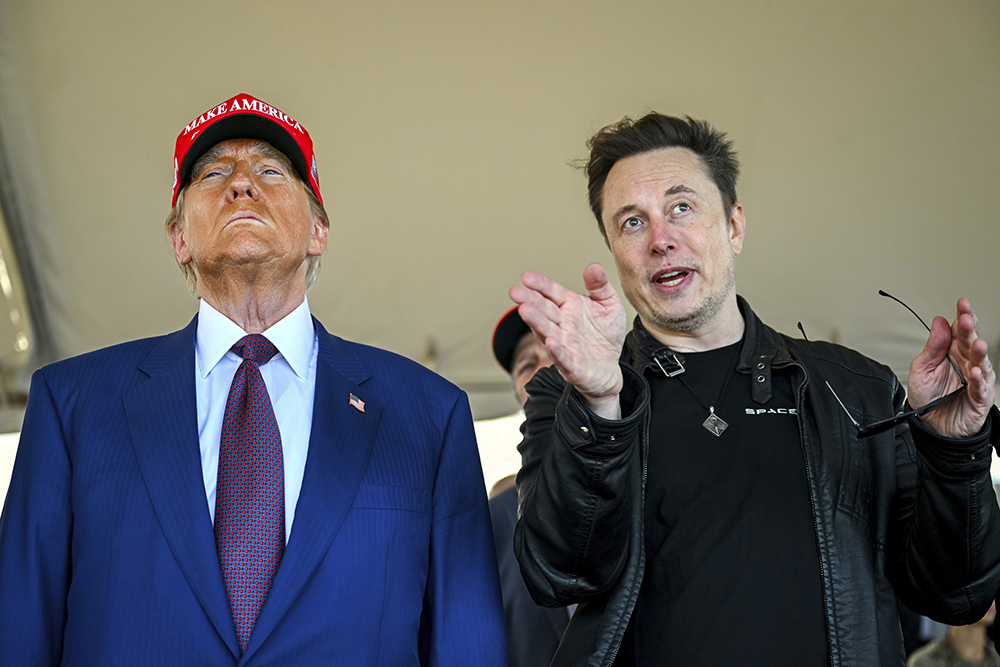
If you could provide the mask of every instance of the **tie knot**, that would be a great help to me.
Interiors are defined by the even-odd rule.
[[[252,360],[259,366],[268,362],[278,351],[276,347],[266,338],[260,334],[249,334],[240,339],[232,348],[234,352],[242,358]]]

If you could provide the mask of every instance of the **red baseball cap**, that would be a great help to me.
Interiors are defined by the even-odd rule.
[[[172,208],[176,203],[180,189],[189,181],[194,163],[213,146],[220,142],[232,139],[259,139],[267,142],[283,153],[289,158],[301,177],[308,183],[318,200],[322,203],[318,173],[311,137],[304,127],[291,117],[280,110],[244,93],[235,96],[201,114],[187,125],[176,138]]]

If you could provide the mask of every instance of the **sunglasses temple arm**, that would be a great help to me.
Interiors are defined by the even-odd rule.
[[[856,428],[861,429],[861,425],[855,420],[827,380],[820,375],[822,380],[834,396],[838,403],[842,408]],[[809,342],[803,326],[799,321],[797,326],[806,341]]]
[[[904,302],[881,289],[877,292],[882,296],[892,299],[904,307],[916,317],[926,329],[930,332],[930,328],[918,314]],[[954,371],[957,373],[963,385],[967,385],[967,381],[955,362],[951,359],[950,355],[946,355],[946,358]]]
[[[855,420],[841,400],[832,387],[824,378],[824,382],[849,418],[855,426],[860,429],[861,427],[859,423]]]
[[[891,299],[895,301],[901,305],[914,315],[929,332],[930,328],[918,314],[904,302],[881,289],[878,292],[880,295]]]
[[[963,374],[955,362],[951,359],[950,355],[946,355],[946,358],[949,363],[954,371],[956,372],[960,379],[963,386],[967,386],[967,382]]]

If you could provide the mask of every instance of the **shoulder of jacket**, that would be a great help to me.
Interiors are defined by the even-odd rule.
[[[320,334],[327,336],[330,354],[324,355],[339,371],[343,365],[352,366],[358,363],[365,368],[372,379],[381,384],[387,382],[391,383],[396,393],[403,395],[414,392],[432,395],[442,398],[449,397],[455,401],[462,392],[458,386],[426,367],[400,354],[370,345],[346,340],[324,331]]]
[[[79,370],[98,365],[108,370],[118,367],[134,368],[137,363],[147,355],[150,350],[167,336],[155,336],[121,343],[77,355],[48,364],[37,371],[48,376],[55,376],[66,373],[74,374]]]
[[[807,366],[818,365],[824,368],[835,368],[851,374],[878,379],[891,383],[896,383],[896,376],[889,367],[857,351],[839,344],[822,341],[807,341],[784,336],[790,355],[795,359]]]

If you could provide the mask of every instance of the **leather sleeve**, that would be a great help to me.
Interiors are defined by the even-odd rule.
[[[636,509],[642,490],[642,434],[648,420],[649,390],[644,378],[631,368],[623,365],[624,386],[621,396],[622,420],[605,420],[591,413],[584,400],[553,368],[541,370],[527,386],[528,398],[521,445],[522,467],[517,478],[520,517],[515,530],[514,547],[527,587],[537,604],[553,606],[582,602],[609,589],[619,578],[629,555],[630,535],[643,520]]]
[[[928,430],[919,419],[911,419],[899,439],[911,438],[914,448],[903,441],[897,449],[897,512],[894,530],[890,532],[890,578],[899,597],[911,610],[951,625],[971,624],[981,619],[996,596],[1000,583],[1000,514],[990,475],[991,451],[1000,439],[1000,414],[994,406],[982,431],[975,437],[964,439],[943,438]]]

